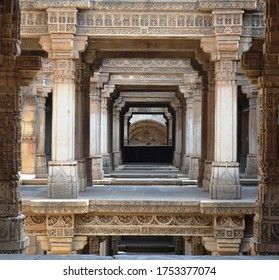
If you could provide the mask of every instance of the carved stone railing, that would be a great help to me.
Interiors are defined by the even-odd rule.
[[[206,244],[207,239],[216,244],[222,244],[220,253],[217,248],[213,254],[231,253],[236,254],[241,250],[240,244],[244,243],[246,238],[250,237],[251,229],[248,222],[254,213],[254,202],[227,204],[218,204],[210,202],[201,202],[197,201],[178,205],[177,202],[170,203],[151,202],[147,204],[143,202],[128,203],[116,201],[107,203],[101,202],[84,200],[74,201],[66,201],[62,204],[58,202],[46,200],[47,201],[37,201],[24,202],[23,209],[23,213],[27,216],[26,225],[26,231],[28,235],[35,235],[40,237],[39,240],[50,240],[54,238],[74,238],[97,236],[119,236],[123,235],[162,236],[198,236],[204,238]],[[232,249],[225,246],[226,240],[228,244],[233,242],[236,246]]]

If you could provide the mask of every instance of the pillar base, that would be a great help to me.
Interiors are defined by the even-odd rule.
[[[212,161],[206,160],[205,163],[205,169],[203,183],[203,188],[205,192],[209,192],[210,187],[210,183],[212,170]]]
[[[114,168],[118,167],[122,162],[121,155],[120,151],[118,152],[113,152],[113,162]]]
[[[20,215],[16,217],[12,217],[0,218],[0,254],[20,254],[25,253],[27,252],[27,248],[29,244],[29,238],[24,235],[24,224],[25,216],[21,214],[22,215]]]
[[[174,158],[173,163],[175,167],[180,168],[181,166],[181,153],[179,153],[175,151],[174,154]]]
[[[182,170],[181,170],[183,174],[189,175],[190,167],[190,155],[188,155],[184,154],[182,158]]]
[[[198,156],[191,156],[190,159],[190,166],[189,175],[189,179],[193,180],[197,180],[199,175],[200,165],[200,157]]]
[[[103,154],[102,156],[103,170],[104,174],[110,174],[112,170],[111,169],[111,158],[110,154]]]
[[[78,172],[78,165],[77,161],[69,161],[65,162],[51,161],[49,164],[48,190],[48,198],[65,199],[77,198],[79,193]]]
[[[244,177],[247,178],[257,178],[258,172],[258,165],[257,156],[255,155],[250,154],[248,155],[247,156],[247,163],[245,171],[245,173]]]
[[[210,185],[210,193],[212,199],[241,199],[241,188],[239,178],[239,164],[236,162],[212,162],[212,173]]]
[[[37,176],[41,177],[43,175],[47,174],[46,156],[45,154],[36,154],[36,169],[35,167],[36,178]]]
[[[102,155],[97,155],[92,157],[92,173],[93,181],[95,180],[99,180],[103,179],[103,170]]]
[[[87,182],[86,169],[86,163],[85,159],[80,159],[82,160],[78,160],[78,179],[79,187],[80,191],[85,191],[87,186]]]

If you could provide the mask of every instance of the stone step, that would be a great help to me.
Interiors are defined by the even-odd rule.
[[[164,170],[162,171],[169,170],[175,170],[179,172],[178,168],[175,167],[171,165],[138,165],[134,164],[136,165],[121,165],[116,168],[116,170]]]
[[[182,178],[182,179],[176,178],[178,179],[173,179],[147,178],[105,178],[107,179],[97,180],[93,180],[93,185],[104,185],[125,186],[190,186],[197,185],[197,180],[191,180]]]

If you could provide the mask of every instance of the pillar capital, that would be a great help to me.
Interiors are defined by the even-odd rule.
[[[251,37],[242,37],[243,15],[244,11],[241,9],[226,10],[220,9],[215,9],[212,11],[213,19],[213,23],[215,36],[209,37],[205,37],[201,39],[201,47],[205,53],[209,53],[212,61],[225,60],[239,60],[243,52],[247,51],[250,48],[252,39]]]
[[[46,36],[41,36],[39,42],[44,50],[48,53],[49,58],[54,60],[54,59],[58,60],[65,59],[75,59],[73,60],[79,59],[81,53],[85,51],[88,44],[88,36],[83,36],[75,35],[72,33],[64,33],[60,34],[58,33],[54,33]]]

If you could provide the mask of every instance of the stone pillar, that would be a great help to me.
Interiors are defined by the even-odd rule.
[[[215,152],[214,157],[214,161],[212,164],[212,175],[210,185],[211,198],[218,199],[237,199],[241,197],[241,189],[239,179],[239,164],[237,161],[237,89],[235,72],[236,74],[236,61],[220,61],[215,63],[216,82],[215,97],[215,135],[214,148]]]
[[[237,161],[237,101],[236,66],[241,54],[249,49],[251,40],[249,37],[241,37],[242,31],[242,24],[243,10],[215,10],[212,12],[213,16],[215,37],[201,38],[201,45],[205,53],[211,53],[211,61],[215,61],[215,128],[214,151],[214,161],[212,164],[212,172],[210,186],[210,190],[211,198],[216,199],[239,199],[241,196],[241,190],[239,178],[239,164]]]
[[[181,168],[182,164],[182,140],[182,107],[179,100],[178,99],[171,105],[174,107],[175,111],[175,141],[174,160],[174,166],[178,168]]]
[[[124,117],[124,146],[128,145],[129,139],[129,134],[128,136],[129,132],[128,134],[129,130],[129,121],[130,115],[127,115],[127,112],[126,115]]]
[[[23,80],[20,71],[25,68],[25,73],[29,71],[36,59],[38,64],[38,59],[33,57],[22,61],[23,57],[19,58],[20,49],[19,40],[19,26],[20,20],[19,1],[1,1],[0,6],[0,45],[5,47],[0,49],[0,254],[18,254],[25,253],[28,245],[28,239],[25,235],[24,229],[25,217],[22,213],[22,208],[19,187],[19,173],[21,165],[21,151],[20,147],[21,139],[21,102],[22,97],[20,87]]]
[[[52,128],[52,159],[49,163],[48,194],[48,198],[77,198],[79,193],[78,163],[75,159],[75,143],[76,139],[75,134],[76,96],[76,87],[75,83],[76,75],[76,62],[79,58],[79,53],[84,51],[87,45],[87,36],[75,36],[78,9],[74,8],[47,8],[49,23],[49,36],[42,36],[40,42],[44,50],[48,51],[49,57],[53,63],[54,74],[53,83],[53,105]]]
[[[193,124],[192,128],[193,128],[192,134],[193,146],[192,154],[190,157],[190,163],[189,178],[193,180],[197,180],[200,174],[201,163],[201,159],[202,137],[202,97],[201,78],[195,77],[193,77],[194,81],[192,87],[194,91],[193,94]]]
[[[106,92],[106,90],[102,90],[101,95],[101,142],[101,146],[102,162],[103,166],[102,166],[104,174],[110,174],[111,170],[111,166],[110,155],[108,152],[108,104],[108,100]]]
[[[266,27],[266,32],[263,57],[264,67],[262,74],[258,81],[259,92],[260,122],[259,136],[260,144],[259,186],[258,195],[256,203],[254,223],[254,235],[252,243],[252,254],[261,255],[279,255],[279,244],[278,240],[279,234],[279,179],[279,117],[278,109],[279,107],[279,67],[278,63],[279,59],[279,23],[278,19],[279,15],[279,0],[267,0],[265,9]]]
[[[252,85],[248,86],[242,86],[242,92],[248,96],[249,100],[249,125],[248,130],[249,148],[249,152],[247,156],[247,162],[245,172],[245,177],[256,178],[258,173],[258,163],[257,159],[258,147],[258,138],[257,117],[258,95],[258,90],[256,86],[255,85]]]
[[[215,67],[214,63],[209,63],[207,71],[208,73],[208,81],[207,104],[207,114],[206,119],[207,121],[206,126],[207,124],[206,143],[206,152],[205,169],[203,183],[203,187],[204,191],[209,191],[209,187],[211,178],[212,168],[212,163],[214,160],[214,148],[215,126],[215,72]]]
[[[109,237],[102,237],[100,241],[101,241],[100,244],[100,248],[99,253],[100,251],[100,256],[109,256]]]
[[[35,174],[36,162],[36,146],[37,142],[36,133],[36,120],[37,116],[36,112],[37,110],[36,85],[34,81],[27,87],[22,87],[23,98],[22,103],[22,140],[21,147],[22,159],[22,163],[21,174]]]
[[[118,167],[121,163],[120,141],[120,109],[118,104],[114,104],[113,109],[113,141],[112,145],[113,151],[113,162],[114,168]]]
[[[37,142],[36,149],[36,177],[41,177],[46,175],[47,173],[46,157],[45,150],[45,123],[46,117],[45,110],[45,106],[47,94],[42,90],[37,89],[37,112],[36,133]]]
[[[172,146],[172,142],[173,130],[173,120],[172,115],[168,112],[166,112],[165,115],[167,119],[167,124],[168,134],[167,132],[168,136],[167,143],[169,146]]]
[[[103,91],[102,89],[101,98],[101,140],[102,138],[101,145],[101,152],[102,156],[103,170],[104,174],[110,174],[112,169],[110,144],[110,125],[109,104],[109,99],[112,92],[114,91],[115,87],[114,85],[105,85]]]
[[[192,237],[187,237],[189,236],[185,237],[184,238],[184,255],[188,256],[192,255]]]
[[[93,181],[98,180],[103,178],[103,170],[101,150],[101,88],[98,86],[99,82],[99,76],[97,73],[91,78],[90,99],[90,155],[92,158],[92,173]]]
[[[185,138],[183,142],[184,148],[183,162],[183,166],[182,170],[184,174],[188,174],[189,176],[190,168],[190,159],[193,152],[193,100],[193,93],[187,90],[184,94],[185,100],[185,112],[186,110],[184,125],[185,134]]]

